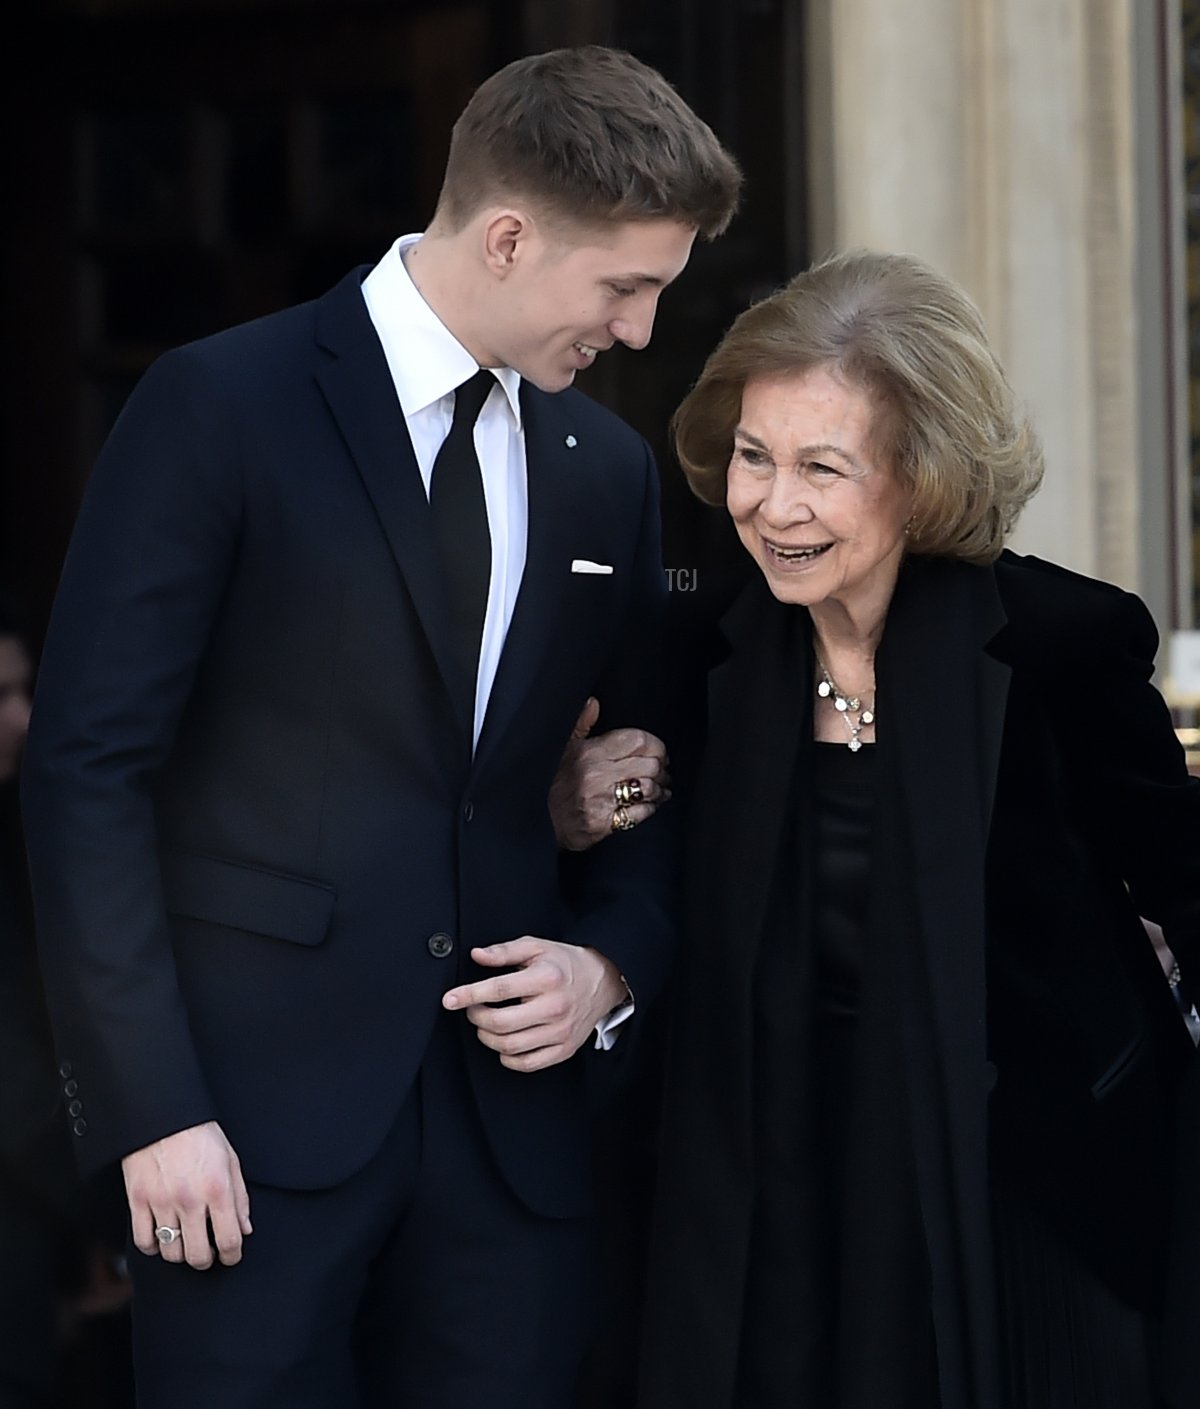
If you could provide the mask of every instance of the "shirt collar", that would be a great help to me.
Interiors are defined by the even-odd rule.
[[[400,237],[363,281],[362,290],[370,317],[380,340],[406,418],[428,408],[470,378],[478,369],[478,363],[449,330],[418,291],[405,266],[402,254],[422,237],[418,233]],[[520,374],[510,367],[492,369],[503,389],[515,429],[521,431]]]

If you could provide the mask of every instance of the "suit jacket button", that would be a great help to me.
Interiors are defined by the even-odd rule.
[[[77,1094],[78,1088],[78,1084],[73,1078],[65,1082],[63,1086],[63,1093],[66,1097],[71,1098]]]
[[[465,821],[469,823],[473,818],[475,810],[472,802],[467,802],[463,809],[463,816]]]
[[[67,1109],[69,1117],[79,1117],[82,1113],[83,1107],[82,1102],[76,1099],[71,1101]]]
[[[434,957],[439,959],[448,957],[452,952],[454,947],[452,938],[447,934],[440,932],[431,935],[427,942],[429,953]]]
[[[59,1076],[64,1079],[69,1078],[72,1074],[72,1067],[70,1062],[64,1060],[59,1067]]]
[[[72,1128],[74,1134],[81,1137],[86,1133],[87,1127],[87,1123],[85,1119],[81,1118],[76,1118],[73,1123]]]

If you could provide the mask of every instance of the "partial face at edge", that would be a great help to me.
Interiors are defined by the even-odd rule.
[[[16,773],[28,728],[30,709],[31,667],[28,655],[21,641],[14,636],[0,636],[0,783],[11,779]]]
[[[741,415],[727,477],[727,505],[743,544],[758,564],[775,596],[781,601],[812,607],[830,600],[856,615],[886,610],[904,552],[904,527],[911,513],[911,493],[902,487],[894,468],[873,445],[871,436],[877,408],[870,393],[821,368],[807,372],[751,380],[743,390]]]
[[[489,351],[497,363],[512,367],[543,391],[557,392],[571,385],[575,376],[617,341],[637,350],[649,344],[660,294],[685,268],[696,235],[694,228],[669,220],[627,222],[607,232],[588,231],[577,244],[529,232],[499,290]]]

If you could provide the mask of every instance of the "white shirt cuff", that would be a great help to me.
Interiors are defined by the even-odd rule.
[[[613,1048],[620,1034],[619,1029],[635,1011],[635,1004],[632,997],[612,1010],[596,1024],[595,1050],[608,1051]]]

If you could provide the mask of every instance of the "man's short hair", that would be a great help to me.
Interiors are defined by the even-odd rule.
[[[453,230],[461,229],[484,204],[518,197],[534,201],[551,220],[582,226],[668,218],[697,229],[704,239],[722,234],[736,210],[742,179],[738,165],[707,126],[659,73],[623,51],[594,45],[551,51],[519,59],[487,79],[476,91],[454,127],[437,216]]]

